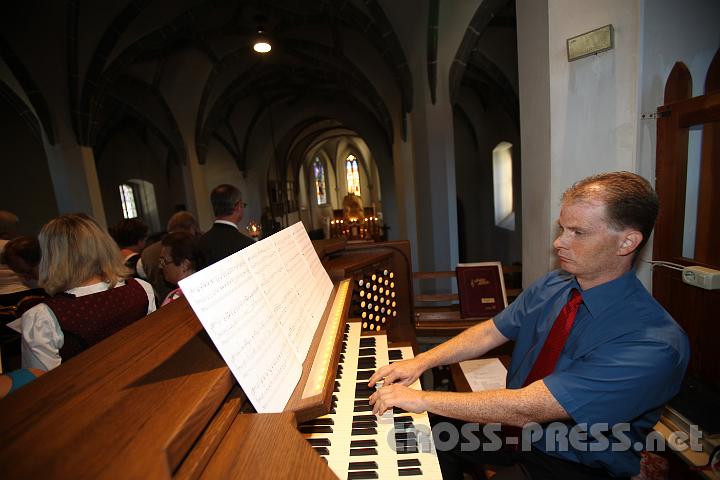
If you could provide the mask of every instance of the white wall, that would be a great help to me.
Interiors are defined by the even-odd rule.
[[[594,173],[618,170],[636,171],[637,83],[640,12],[640,1],[610,0],[599,2],[588,0],[548,0],[546,19],[539,10],[532,16],[524,7],[542,10],[535,2],[518,3],[518,34],[521,116],[531,110],[533,118],[523,118],[521,125],[523,156],[523,177],[524,237],[523,241],[524,285],[528,284],[540,275],[556,267],[556,258],[552,253],[552,241],[555,234],[554,223],[559,214],[560,198],[564,190],[578,180]],[[615,30],[615,49],[571,62],[567,60],[566,39],[611,23]],[[541,42],[547,31],[547,71],[540,65],[541,59],[532,57],[536,53],[544,55],[544,47],[532,42]],[[545,84],[549,85],[549,118],[541,109],[545,106]],[[536,89],[542,98],[530,106],[522,104],[534,95]],[[540,148],[537,160],[533,143]]]

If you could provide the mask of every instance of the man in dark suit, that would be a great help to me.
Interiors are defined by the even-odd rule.
[[[211,193],[211,201],[216,219],[211,229],[201,236],[198,241],[201,250],[207,261],[208,266],[254,243],[252,239],[239,232],[238,225],[243,217],[245,204],[242,200],[240,191],[234,186],[227,184],[221,184],[213,189]]]

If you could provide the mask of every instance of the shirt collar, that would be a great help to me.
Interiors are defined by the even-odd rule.
[[[239,229],[237,225],[232,222],[224,220],[215,220],[214,223],[217,224],[222,224],[226,225],[231,226],[235,229],[239,231]]]
[[[572,281],[580,291],[582,295],[584,305],[594,317],[599,315],[604,311],[623,299],[633,290],[637,281],[635,269],[634,268],[619,277],[615,279],[584,291],[578,286],[576,278]]]

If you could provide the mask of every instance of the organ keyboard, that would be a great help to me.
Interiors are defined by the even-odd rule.
[[[374,390],[367,387],[367,381],[376,368],[392,361],[413,357],[412,347],[389,349],[386,335],[375,335],[361,336],[360,322],[353,322],[346,325],[341,359],[330,413],[299,425],[300,431],[317,453],[326,458],[331,469],[341,478],[357,479],[384,478],[397,478],[403,476],[425,476],[429,478],[441,478],[427,415],[391,410],[379,417],[373,415],[368,399]],[[412,388],[421,388],[418,381]]]
[[[187,302],[181,298],[133,324],[0,401],[0,470],[5,478],[65,478],[69,477],[146,478],[300,478],[364,477],[376,474],[382,478],[421,473],[428,478],[441,478],[433,456],[426,417],[402,412],[391,413],[373,423],[366,399],[352,397],[369,393],[362,387],[368,372],[399,354],[412,355],[413,347],[392,348],[392,344],[414,345],[410,253],[408,241],[344,246],[336,243],[319,248],[322,262],[333,279],[356,278],[381,268],[395,271],[398,313],[383,335],[357,336],[357,346],[367,338],[375,338],[375,350],[374,366],[365,351],[347,345],[341,358],[339,342],[347,319],[348,305],[334,306],[335,297],[329,301],[324,322],[318,330],[293,402],[284,414],[256,414]],[[331,417],[335,438],[314,437],[297,429],[306,430],[309,419],[321,423]],[[356,429],[368,428],[360,443],[352,444],[352,419],[357,416]],[[413,438],[421,440],[417,453],[406,447]],[[331,318],[340,311],[337,330],[333,336]],[[334,393],[336,371],[340,371],[337,386],[349,385]],[[349,332],[359,331],[356,322],[350,321]],[[356,333],[348,334],[348,342],[355,342]],[[334,414],[329,412],[335,394]],[[350,416],[340,414],[353,407]]]

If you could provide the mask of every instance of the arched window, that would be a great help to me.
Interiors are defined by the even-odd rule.
[[[360,196],[360,185],[358,165],[356,158],[354,155],[351,154],[347,156],[346,165],[346,173],[348,193],[351,193]]]
[[[493,175],[494,199],[495,223],[498,227],[513,231],[515,230],[515,215],[513,201],[512,158],[512,144],[505,142],[500,142],[493,150]]]
[[[313,169],[315,184],[315,189],[317,204],[322,205],[327,203],[326,186],[325,173],[324,168],[319,158],[316,157],[313,163]]]
[[[119,185],[120,194],[123,212],[123,217],[127,219],[134,218],[138,216],[137,211],[134,192],[132,186],[126,183],[124,183]]]

